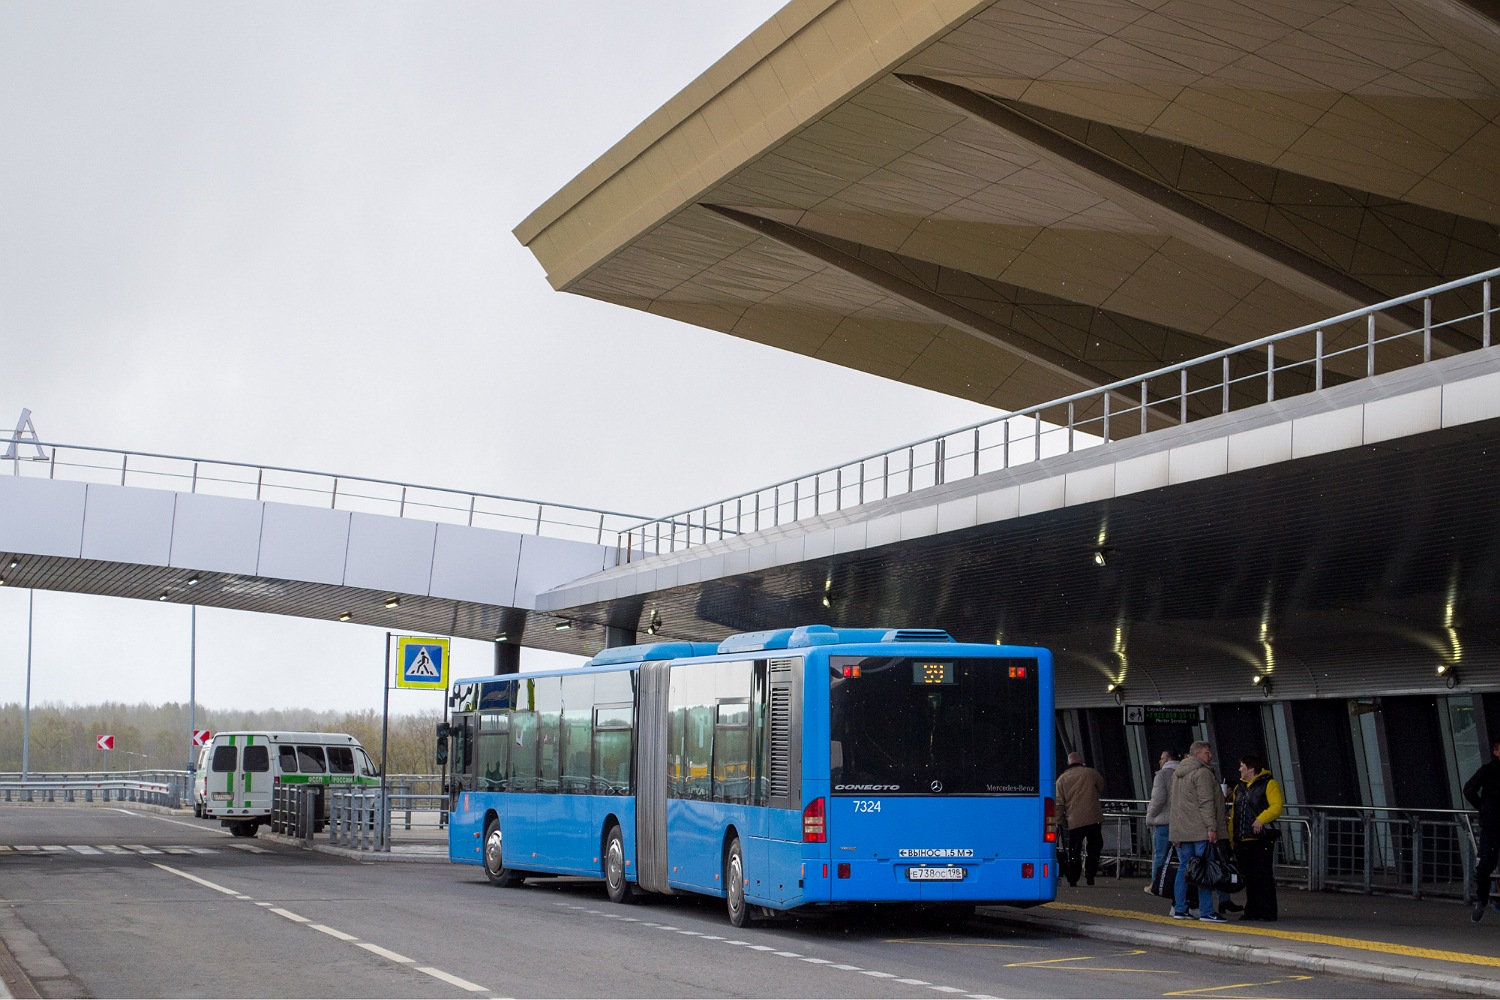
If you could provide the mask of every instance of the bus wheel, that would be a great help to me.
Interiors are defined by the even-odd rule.
[[[513,887],[519,885],[525,880],[520,873],[504,868],[502,849],[502,837],[498,820],[492,819],[486,827],[484,842],[484,867],[486,875],[491,884],[501,887]]]
[[[623,840],[620,828],[617,824],[612,824],[607,834],[604,855],[604,877],[608,896],[611,901],[618,904],[634,904],[638,898],[638,889],[626,880],[623,846]]]
[[[749,927],[754,921],[752,915],[753,907],[745,900],[745,885],[743,857],[739,837],[731,840],[726,856],[725,867],[725,881],[727,912],[730,923],[737,928]]]

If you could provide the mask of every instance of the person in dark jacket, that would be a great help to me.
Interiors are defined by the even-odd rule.
[[[1284,810],[1284,797],[1279,785],[1257,754],[1246,754],[1239,761],[1239,780],[1233,790],[1230,820],[1230,835],[1246,891],[1243,920],[1272,922],[1278,919],[1276,888],[1273,868],[1275,844],[1280,835],[1274,824]]]
[[[1481,766],[1468,780],[1463,787],[1464,796],[1479,812],[1480,834],[1475,876],[1477,897],[1471,916],[1472,921],[1479,922],[1483,916],[1490,898],[1491,878],[1500,859],[1500,739],[1496,739],[1491,744],[1492,760]]]

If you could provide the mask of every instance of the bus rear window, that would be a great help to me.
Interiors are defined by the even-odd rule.
[[[830,760],[833,791],[837,794],[1037,794],[1039,779],[1039,687],[1035,660],[972,658],[835,657],[830,659]]]

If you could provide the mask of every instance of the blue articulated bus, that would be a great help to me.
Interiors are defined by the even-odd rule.
[[[531,875],[601,877],[613,902],[631,902],[643,893],[696,893],[725,898],[730,922],[738,927],[773,913],[867,903],[906,903],[949,908],[991,901],[1033,905],[1056,898],[1052,661],[1041,648],[957,643],[938,630],[837,629],[812,626],[734,635],[719,644],[672,642],[607,649],[578,669],[458,680],[449,694],[450,721],[440,726],[439,760],[447,765],[451,861],[482,866],[492,884],[512,887]]]

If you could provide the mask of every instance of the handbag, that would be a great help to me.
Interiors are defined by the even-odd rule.
[[[1173,898],[1175,893],[1175,886],[1179,864],[1173,851],[1158,871],[1151,885],[1151,893],[1159,897]]]
[[[1280,828],[1274,823],[1263,824],[1261,831],[1256,837],[1260,841],[1273,844],[1281,839],[1282,832]]]
[[[1192,885],[1227,893],[1233,893],[1243,889],[1243,880],[1234,861],[1230,858],[1222,845],[1214,844],[1207,852],[1195,856],[1187,862],[1186,879]]]

